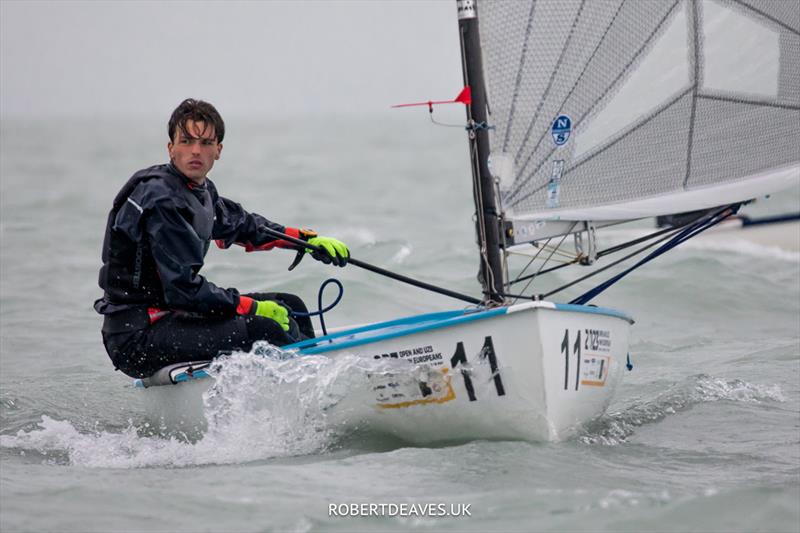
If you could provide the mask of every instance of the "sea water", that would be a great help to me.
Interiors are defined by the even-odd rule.
[[[423,447],[358,428],[343,432],[329,424],[326,407],[347,400],[374,368],[356,358],[288,359],[256,353],[234,355],[216,369],[214,387],[205,397],[206,428],[194,435],[161,431],[145,415],[143,391],[111,366],[100,341],[101,318],[93,312],[105,219],[114,194],[135,170],[166,160],[163,120],[3,121],[0,211],[0,531],[310,531],[345,530],[596,531],[800,531],[800,254],[723,240],[714,245],[688,243],[647,265],[598,297],[593,303],[623,310],[637,320],[631,331],[632,372],[627,372],[607,414],[564,443],[466,441]],[[283,225],[309,227],[344,240],[359,259],[465,293],[479,294],[468,150],[463,129],[433,127],[421,113],[403,121],[303,119],[259,122],[230,118],[223,155],[212,175],[221,193]],[[211,250],[203,273],[216,284],[246,291],[286,290],[315,303],[320,282],[335,275],[346,286],[342,303],[326,317],[329,328],[426,312],[462,308],[464,304],[350,267],[338,269],[308,259],[288,273],[293,252],[251,253]],[[798,188],[746,207],[752,214],[800,211]],[[544,282],[543,288],[556,286],[588,271],[579,269]],[[586,281],[555,298],[564,302],[592,286]]]

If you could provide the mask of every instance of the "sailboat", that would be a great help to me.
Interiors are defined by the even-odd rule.
[[[362,412],[363,423],[416,443],[469,438],[556,440],[568,438],[606,411],[627,365],[631,317],[620,311],[590,304],[597,295],[629,273],[736,212],[740,202],[797,184],[800,172],[800,3],[753,0],[532,0],[524,1],[456,0],[465,88],[456,100],[466,108],[466,130],[471,164],[482,295],[467,308],[414,316],[341,330],[288,346],[299,357],[319,354],[334,358],[349,354],[371,359],[396,359],[425,369],[424,377],[377,376]],[[207,361],[168,367],[139,383],[160,407],[190,397],[195,407],[210,383]],[[596,232],[626,221],[702,209],[709,212],[698,219],[600,250]],[[542,294],[536,291],[539,278],[567,266],[579,271],[571,282]],[[552,297],[581,281],[606,277],[593,288],[564,303]]]

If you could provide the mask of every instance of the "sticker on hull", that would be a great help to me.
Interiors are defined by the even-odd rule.
[[[388,380],[385,384],[377,385],[374,389],[377,393],[377,407],[381,409],[396,409],[428,404],[439,404],[448,402],[456,399],[455,392],[452,387],[448,369],[440,369],[440,375],[438,379],[431,374],[431,379],[402,384],[396,380]]]
[[[565,329],[561,347],[561,352],[564,358],[564,390],[571,390],[578,391],[581,386],[604,387],[610,368],[612,358],[610,354],[612,346],[610,330],[578,329],[570,333],[570,329]]]
[[[487,336],[477,354],[469,357],[475,362],[477,356],[477,367],[468,360],[465,342],[457,341],[452,357],[448,359],[431,345],[419,346],[373,355],[374,359],[392,358],[405,360],[417,366],[420,371],[409,374],[374,376],[372,380],[378,408],[385,409],[403,408],[427,404],[440,404],[455,400],[457,396],[452,383],[452,377],[455,372],[461,379],[468,401],[473,402],[478,400],[476,385],[484,382],[492,384],[497,397],[504,397],[506,393],[498,363],[498,359],[491,336]]]
[[[608,372],[610,361],[610,356],[594,356],[590,357],[584,356],[582,367],[581,385],[601,387],[604,386]]]

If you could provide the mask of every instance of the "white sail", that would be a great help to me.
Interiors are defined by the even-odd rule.
[[[646,2],[626,0],[533,0],[526,2],[495,2],[487,0],[477,3],[488,102],[491,150],[490,169],[499,181],[499,200],[506,220],[515,224],[537,220],[623,220],[706,208],[751,199],[792,185],[800,179],[800,2],[792,0],[663,0]]]
[[[717,184],[705,187],[698,187],[688,190],[615,204],[602,205],[578,210],[556,209],[534,213],[519,218],[523,220],[529,219],[538,220],[591,220],[595,221],[628,220],[703,209],[712,206],[734,203],[746,198],[753,198],[766,192],[786,189],[797,184],[800,177],[800,165],[793,165],[778,169],[772,169],[765,173],[754,175],[742,180]]]

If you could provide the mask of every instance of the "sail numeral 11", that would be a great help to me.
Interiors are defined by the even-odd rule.
[[[561,344],[561,350],[564,355],[565,360],[564,383],[564,390],[569,389],[569,365],[570,355],[569,350],[570,346],[569,337],[569,330],[566,328],[563,340]],[[581,330],[579,329],[577,333],[577,337],[573,346],[573,352],[575,356],[576,364],[574,389],[577,391],[579,386],[580,378],[581,346]]]
[[[465,367],[467,360],[463,342],[458,341],[455,353],[451,358],[451,368],[455,369],[456,366],[460,364]],[[462,367],[460,371],[461,372],[467,393],[470,401],[476,401],[476,397],[473,384],[468,370]]]
[[[462,367],[460,371],[462,375],[469,400],[473,402],[477,400],[469,369],[463,367],[467,365],[466,353],[463,342],[458,342],[454,355],[450,359],[451,368],[454,369],[460,364]],[[498,369],[497,360],[491,336],[486,336],[479,357],[488,359],[496,390],[498,396],[505,396],[504,386]]]

